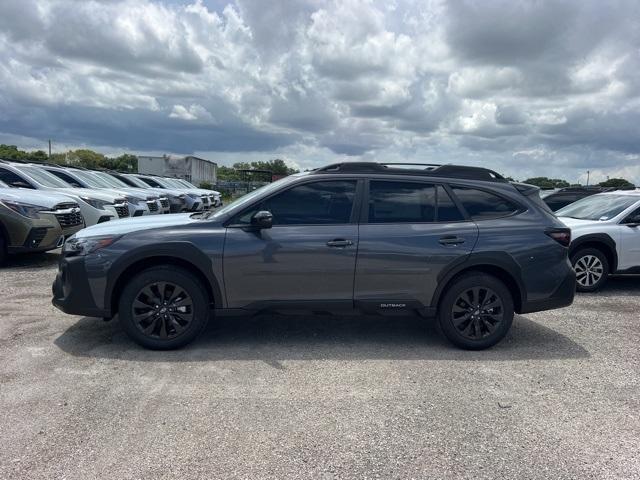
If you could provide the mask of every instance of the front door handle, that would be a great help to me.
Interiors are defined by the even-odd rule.
[[[351,240],[341,239],[336,239],[329,241],[325,244],[329,247],[342,247],[342,248],[353,245],[353,243]]]
[[[460,237],[454,236],[447,236],[439,238],[439,243],[442,245],[449,246],[453,246],[461,244],[465,242],[465,239]]]

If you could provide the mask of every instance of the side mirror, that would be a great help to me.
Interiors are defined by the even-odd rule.
[[[273,222],[273,215],[268,211],[259,211],[255,213],[251,219],[251,226],[257,229],[267,229],[272,228]]]
[[[626,218],[623,222],[623,224],[629,227],[636,227],[640,226],[640,214],[637,214]]]

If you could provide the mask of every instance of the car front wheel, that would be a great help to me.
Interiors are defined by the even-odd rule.
[[[487,274],[476,272],[462,275],[449,286],[439,306],[438,317],[440,328],[449,341],[461,348],[473,350],[478,350],[488,348],[499,342],[508,332],[512,324],[514,313],[513,299],[509,290],[499,279]]]
[[[189,272],[177,267],[153,267],[142,272],[133,278],[124,288],[119,301],[119,318],[125,332],[137,343],[147,348],[161,350],[181,348],[192,341],[205,328],[209,314],[209,306],[205,289],[197,278]]]
[[[576,274],[577,290],[581,292],[593,292],[599,289],[606,283],[609,272],[609,263],[606,257],[600,250],[593,248],[584,248],[576,252],[571,258],[571,262]]]

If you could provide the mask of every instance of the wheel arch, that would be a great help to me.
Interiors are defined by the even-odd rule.
[[[590,234],[579,237],[572,242],[569,248],[569,256],[570,258],[581,249],[588,248],[594,248],[602,251],[606,257],[610,267],[610,272],[613,273],[617,270],[618,258],[616,244],[615,240],[608,235],[603,233],[597,233],[595,234]]]
[[[496,258],[490,260],[483,255],[471,259],[451,269],[443,278],[439,279],[438,284],[431,303],[432,307],[439,309],[440,303],[449,286],[459,278],[464,275],[471,273],[483,273],[491,275],[497,278],[503,282],[512,295],[515,312],[520,313],[526,301],[525,293],[526,291],[518,273],[518,270],[514,260],[501,258],[496,261]]]
[[[179,267],[192,274],[200,281],[205,288],[209,303],[213,305],[222,305],[222,298],[220,288],[215,278],[211,275],[207,275],[196,263],[184,258],[178,256],[157,254],[143,257],[131,263],[119,271],[117,275],[109,283],[107,299],[109,299],[110,311],[112,316],[117,313],[119,300],[128,279],[140,272],[149,268],[160,266],[172,266]]]

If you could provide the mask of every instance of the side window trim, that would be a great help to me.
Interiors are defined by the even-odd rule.
[[[316,224],[312,223],[306,224],[295,224],[296,227],[305,226],[321,226],[342,225],[357,224],[359,213],[359,202],[362,203],[362,199],[364,188],[362,178],[350,177],[345,176],[345,178],[338,178],[322,179],[316,178],[303,181],[297,182],[277,191],[273,192],[269,195],[263,198],[259,199],[247,206],[222,225],[226,228],[238,228],[247,227],[247,224],[234,223],[236,219],[257,206],[261,206],[270,199],[291,189],[299,186],[311,183],[320,183],[334,181],[352,181],[356,182],[354,198],[350,218],[348,223]],[[272,228],[287,227],[292,225],[273,225]]]

